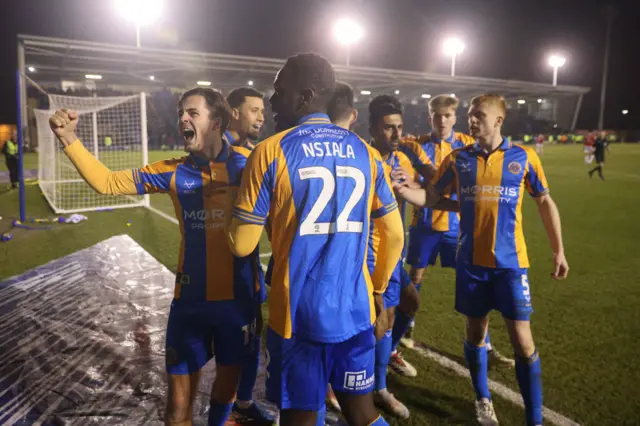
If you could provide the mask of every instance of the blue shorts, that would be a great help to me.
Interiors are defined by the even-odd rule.
[[[457,242],[457,238],[444,232],[434,231],[424,226],[412,226],[409,232],[410,236],[407,263],[415,268],[424,268],[428,265],[435,265],[437,259],[440,255],[440,262],[442,267],[455,268],[456,262]]]
[[[268,352],[267,380],[266,384],[267,398],[281,409],[293,409],[317,411],[324,405],[328,383],[330,383],[334,391],[352,394],[366,394],[372,391],[374,386],[375,346],[376,342],[372,328],[362,332],[343,342],[337,343],[325,343],[315,342],[294,336],[290,339],[284,339],[269,327],[267,334],[267,348]]]
[[[455,309],[464,315],[477,318],[486,316],[492,310],[498,310],[506,319],[528,321],[533,311],[527,273],[527,269],[523,268],[503,269],[491,268],[465,264],[459,264],[456,269],[456,286]]]
[[[409,275],[405,269],[402,261],[400,261],[394,270],[385,293],[383,293],[384,307],[386,309],[398,306],[400,302],[401,291],[408,285],[412,283]]]
[[[253,351],[254,336],[256,331],[255,313],[250,313],[238,306],[237,302],[233,301],[194,303],[187,302],[183,304],[175,300],[171,304],[167,327],[165,359],[167,374],[184,375],[199,371],[212,357],[216,356],[216,363],[222,365],[230,365],[241,364]],[[256,304],[256,313],[260,305]]]

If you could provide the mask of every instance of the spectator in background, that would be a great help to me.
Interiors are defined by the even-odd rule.
[[[18,175],[18,155],[17,134],[14,130],[10,139],[6,141],[2,149],[2,153],[4,154],[5,158],[6,165],[9,171],[10,178],[11,184],[11,188],[14,189],[18,188],[18,184],[19,180]]]
[[[609,151],[608,150],[608,144],[606,136],[606,132],[602,131],[599,135],[595,140],[593,147],[594,154],[596,163],[597,163],[596,167],[589,171],[589,176],[592,177],[594,172],[598,172],[600,179],[604,181],[603,171],[603,167],[605,160],[605,150]]]

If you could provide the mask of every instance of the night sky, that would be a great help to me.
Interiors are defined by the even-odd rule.
[[[331,37],[331,27],[338,17],[350,17],[365,26],[365,39],[352,50],[352,65],[447,73],[451,62],[441,52],[442,39],[455,34],[466,42],[467,48],[458,61],[457,73],[464,75],[551,83],[552,73],[546,61],[546,55],[553,50],[566,54],[567,64],[560,70],[559,83],[592,87],[592,92],[585,97],[578,128],[594,128],[597,124],[606,28],[604,6],[612,3],[617,11],[613,29],[605,128],[640,128],[640,0],[359,0],[349,1],[327,0],[164,0],[163,17],[142,32],[142,46],[171,47],[160,34],[177,34],[176,48],[243,55],[284,58],[297,52],[314,50],[336,62],[344,62],[344,54]],[[0,74],[0,123],[15,123],[16,34],[20,33],[124,44],[135,44],[134,26],[123,19],[110,0],[21,0],[12,3],[2,23]],[[622,116],[621,109],[630,109],[630,115]]]

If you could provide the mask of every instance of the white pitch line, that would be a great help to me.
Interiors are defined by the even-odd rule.
[[[416,346],[412,349],[423,357],[433,360],[442,366],[452,371],[462,377],[471,378],[467,368],[448,358],[424,347],[420,346]],[[524,408],[524,404],[521,395],[501,383],[489,379],[489,387],[494,393],[520,407]],[[550,409],[543,407],[543,417],[550,422],[559,426],[580,426],[580,424]]]
[[[177,225],[178,224],[179,224],[178,220],[173,216],[167,214],[162,211],[151,206],[146,206],[146,208],[166,219]]]
[[[259,254],[261,255],[258,257],[262,258],[269,257],[272,255],[272,252],[268,252],[268,253]]]

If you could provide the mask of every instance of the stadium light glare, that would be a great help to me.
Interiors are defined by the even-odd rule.
[[[205,87],[211,86],[211,82],[209,81],[197,81],[197,85],[200,86],[207,86]]]
[[[249,86],[253,86],[254,84],[253,80],[249,80],[248,83]]]
[[[455,78],[455,69],[456,57],[461,54],[465,50],[465,46],[464,42],[460,39],[455,37],[452,37],[445,40],[443,45],[444,51],[446,55],[451,56],[451,76]]]
[[[154,81],[155,80],[155,76],[151,75],[149,76],[149,80]]]
[[[566,62],[566,58],[562,56],[556,55],[555,54],[550,56],[548,61],[550,66],[553,68],[553,86],[557,86],[557,81],[558,69],[563,66],[564,66]]]
[[[367,90],[361,90],[360,93],[362,95],[371,95],[371,91]]]
[[[539,98],[538,100],[537,98],[537,103],[539,103],[539,104],[543,103],[543,99]]]
[[[346,57],[346,65],[350,66],[350,50],[351,46],[361,40],[364,35],[364,30],[362,26],[352,20],[346,19],[340,19],[335,24],[333,28],[333,33],[338,43],[346,47],[347,54]]]
[[[626,109],[624,109],[623,111],[622,109],[622,114],[625,115],[626,115],[630,112]]]
[[[455,98],[456,96],[456,94],[455,93],[451,93],[450,95]]]
[[[136,27],[136,46],[141,48],[140,41],[140,27],[146,25],[150,24],[159,18],[162,12],[162,8],[163,4],[162,0],[116,0],[115,3],[116,7],[124,18],[134,23]]]
[[[36,68],[32,66],[30,66],[27,68],[29,72],[33,72],[32,73],[36,71]]]
[[[85,78],[87,79],[94,80],[100,80],[103,78],[102,75],[96,74],[85,74]]]
[[[527,104],[526,103],[526,101],[524,99],[520,99],[516,102],[521,105]]]
[[[430,99],[431,97],[431,95],[429,94],[423,94],[420,96],[424,99]]]
[[[400,91],[399,90],[395,90],[394,94],[395,92],[395,95],[399,95],[400,93]]]

